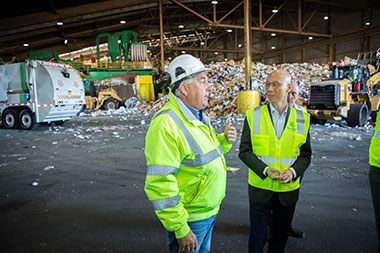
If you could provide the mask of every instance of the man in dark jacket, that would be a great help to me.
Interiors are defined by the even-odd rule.
[[[311,159],[311,151],[309,131],[310,117],[308,113],[297,110],[289,106],[287,100],[288,94],[292,88],[290,74],[284,70],[273,71],[268,77],[265,88],[268,96],[269,104],[249,110],[247,112],[241,139],[239,157],[249,168],[249,181],[250,221],[251,225],[249,243],[249,252],[262,252],[266,241],[267,227],[270,217],[273,221],[269,243],[268,252],[284,252],[288,236],[288,232],[291,225],[295,208],[299,195],[299,178],[307,168]]]

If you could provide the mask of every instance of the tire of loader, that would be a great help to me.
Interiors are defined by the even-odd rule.
[[[33,128],[35,121],[33,117],[33,114],[27,109],[25,109],[21,111],[19,115],[19,124],[21,129],[25,130],[29,130]]]
[[[103,108],[106,110],[113,109],[117,109],[117,103],[115,99],[107,99],[104,103]]]
[[[3,126],[7,129],[14,129],[18,128],[19,122],[18,116],[18,112],[14,109],[8,109],[4,111],[2,117],[2,122]]]
[[[355,126],[363,127],[368,121],[369,111],[368,113],[368,108],[366,104],[352,104],[348,113],[347,121],[348,125],[352,127]]]

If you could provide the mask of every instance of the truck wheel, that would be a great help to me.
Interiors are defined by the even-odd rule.
[[[348,113],[347,121],[348,125],[352,127],[355,126],[363,127],[368,121],[368,108],[366,104],[352,104]]]
[[[3,114],[2,118],[3,126],[7,129],[14,129],[18,127],[18,114],[16,110],[12,109],[7,109]]]
[[[32,129],[33,125],[34,125],[34,121],[32,113],[29,110],[25,109],[23,110],[22,110],[19,116],[19,120],[20,128],[24,130],[28,130]]]
[[[105,110],[113,109],[117,109],[117,102],[113,99],[108,99],[103,103],[105,104],[103,106]]]

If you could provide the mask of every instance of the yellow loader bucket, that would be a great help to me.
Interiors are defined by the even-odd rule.
[[[253,90],[242,90],[237,93],[237,113],[241,114],[245,114],[247,110],[259,106],[260,101],[260,97],[258,92]]]

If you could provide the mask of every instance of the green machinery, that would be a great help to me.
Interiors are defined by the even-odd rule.
[[[147,46],[145,43],[137,42],[137,33],[132,31],[121,31],[113,34],[107,33],[100,33],[96,38],[97,62],[88,65],[81,62],[76,62],[59,58],[58,52],[42,51],[33,51],[29,52],[29,59],[34,60],[43,60],[47,61],[51,60],[62,63],[68,64],[75,68],[81,75],[84,81],[86,88],[86,92],[88,89],[88,84],[90,80],[100,81],[104,79],[128,74],[143,75],[151,75],[152,68],[148,68],[144,67],[144,63],[148,61],[147,54]],[[105,37],[107,40],[108,48],[107,52],[108,59],[104,61],[101,61],[100,52],[100,41]]]
[[[97,57],[97,67],[89,69],[88,73],[91,80],[100,80],[114,76],[122,75],[128,73],[134,73],[142,75],[149,75],[152,69],[151,68],[147,69],[141,63],[148,61],[147,56],[147,45],[144,43],[137,42],[137,36],[136,32],[130,31],[124,31],[118,32],[112,35],[109,33],[101,33],[96,37]],[[112,62],[101,62],[100,57],[100,38],[107,37],[108,47],[108,55]]]
[[[153,68],[145,68],[143,63],[148,61],[147,54],[147,46],[145,43],[137,42],[137,36],[136,32],[130,31],[121,31],[113,34],[107,33],[100,33],[96,38],[97,60],[96,64],[87,65],[80,62],[75,62],[59,58],[58,52],[42,51],[33,51],[29,52],[29,59],[34,60],[43,60],[47,61],[52,60],[58,62],[69,64],[82,73],[88,76],[90,80],[95,80],[99,81],[110,77],[123,75],[129,73],[133,73],[141,75],[149,75]],[[100,41],[103,37],[107,37],[108,51],[108,56],[110,58],[105,61],[101,61],[100,56]]]
[[[116,62],[118,57],[121,55],[120,49],[122,49],[123,54],[124,58],[128,59],[129,53],[129,46],[131,42],[130,37],[132,34],[134,39],[134,43],[137,43],[137,35],[135,32],[129,31],[121,31],[123,32],[118,32],[113,35],[109,33],[102,33],[98,35],[96,39],[97,51],[97,59],[99,63],[100,61],[100,53],[99,46],[100,40],[103,36],[108,38],[108,55],[112,58],[112,62]],[[121,42],[121,46],[119,43],[119,38]]]

